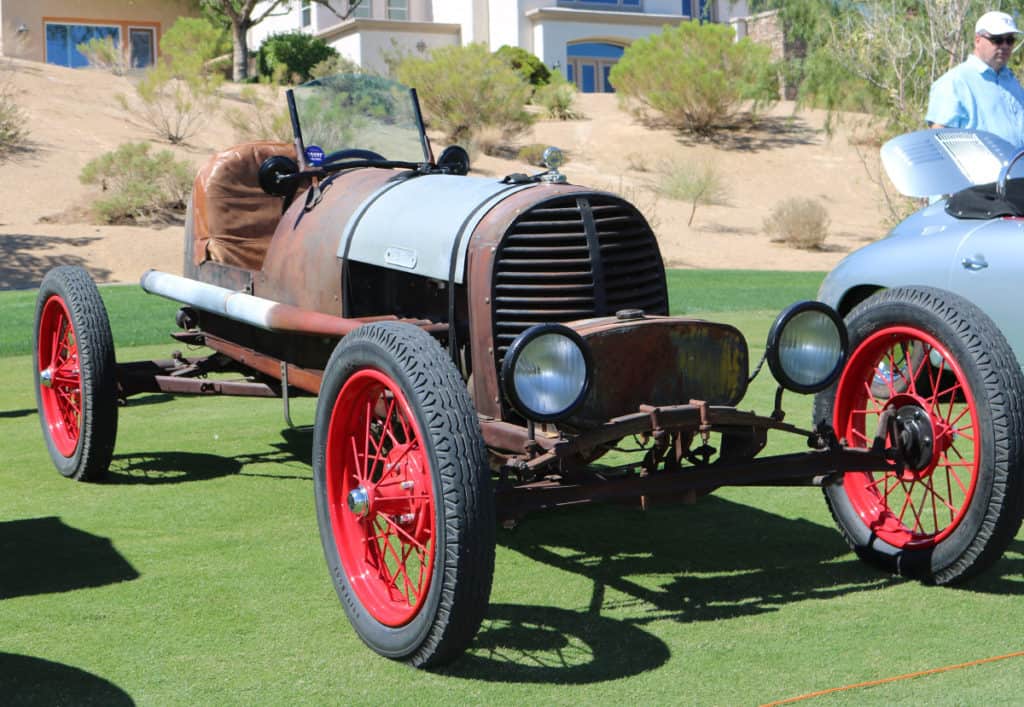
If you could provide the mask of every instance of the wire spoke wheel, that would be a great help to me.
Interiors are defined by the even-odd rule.
[[[117,387],[113,340],[105,308],[95,285],[83,268],[64,266],[49,271],[42,281],[37,301],[35,323],[34,370],[38,410],[43,433],[52,462],[64,476],[80,480],[93,480],[106,473],[113,453],[117,428]]]
[[[846,473],[841,483],[825,488],[826,499],[840,530],[861,558],[888,571],[940,584],[956,582],[977,574],[998,559],[1020,527],[1024,498],[1024,396],[1024,376],[1006,340],[984,313],[958,296],[934,288],[912,287],[882,291],[861,303],[847,317],[852,353],[839,382],[815,399],[815,420],[830,422],[841,442],[851,447],[870,447],[878,435],[899,459],[884,470]]]
[[[337,593],[353,627],[365,643],[380,654],[419,666],[443,665],[461,654],[471,642],[486,612],[494,566],[495,520],[490,473],[476,415],[460,374],[435,340],[417,327],[393,323],[367,324],[341,340],[324,371],[316,415],[313,462],[318,521],[325,558]]]
[[[392,380],[375,370],[361,370],[348,379],[336,400],[327,439],[327,490],[334,536],[339,539],[339,554],[352,579],[353,588],[371,615],[386,626],[398,626],[408,622],[417,612],[430,584],[435,548],[434,499],[425,448],[407,400]]]
[[[925,548],[943,540],[958,526],[970,505],[978,478],[981,446],[976,400],[958,364],[938,341],[926,333],[907,327],[893,327],[876,332],[859,346],[851,358],[836,397],[835,428],[839,437],[852,447],[869,447],[886,410],[896,417],[900,440],[886,439],[887,447],[901,442],[910,454],[903,470],[847,474],[843,485],[857,513],[879,538],[897,547]],[[879,390],[880,371],[900,371],[899,375],[885,377],[886,385]]]

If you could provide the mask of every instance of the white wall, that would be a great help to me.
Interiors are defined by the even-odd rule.
[[[660,28],[647,25],[634,25],[587,22],[563,22],[545,21],[534,26],[533,37],[534,44],[532,51],[546,64],[551,67],[557,63],[564,67],[567,63],[566,43],[582,39],[609,42],[627,46],[635,40],[660,32]]]
[[[460,24],[462,40],[464,44],[487,41],[488,25],[488,14],[487,0],[433,0],[432,9],[433,22]]]

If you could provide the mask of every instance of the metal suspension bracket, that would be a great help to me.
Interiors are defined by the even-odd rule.
[[[280,364],[283,408],[284,418],[289,428],[293,429],[296,427],[293,422],[290,415],[290,406],[288,378],[288,365],[286,361],[281,361]]]

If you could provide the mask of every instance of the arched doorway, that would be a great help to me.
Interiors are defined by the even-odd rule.
[[[606,92],[615,92],[608,78],[611,68],[623,55],[624,49],[623,45],[597,41],[584,41],[567,44],[567,55],[566,75],[568,80],[576,84],[577,88],[583,93]]]

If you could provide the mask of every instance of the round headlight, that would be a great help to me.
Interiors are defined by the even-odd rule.
[[[529,328],[516,338],[506,353],[501,374],[504,391],[512,406],[527,419],[544,422],[553,421],[569,416],[583,401],[589,389],[591,377],[589,348],[578,333],[560,324],[541,324]]]
[[[837,313],[830,307],[820,302],[805,301],[792,305],[782,312],[774,322],[768,336],[766,352],[770,368],[777,381],[784,387],[797,393],[815,393],[829,386],[838,376],[846,359],[848,346],[848,338],[845,325]]]

